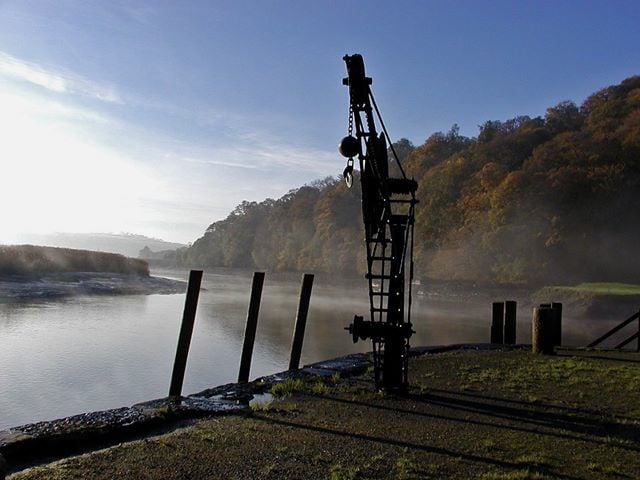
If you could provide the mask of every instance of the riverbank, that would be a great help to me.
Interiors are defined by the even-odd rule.
[[[598,318],[604,320],[615,319],[622,321],[640,309],[640,286],[636,285],[613,283],[584,283],[573,286],[550,286],[542,288],[531,295],[532,302],[536,304],[540,303],[559,302],[563,303],[563,309],[575,317]]]
[[[51,299],[80,295],[99,295],[164,294],[183,293],[187,287],[184,282],[170,279],[150,276],[148,264],[144,260],[126,257],[120,254],[65,248],[25,245],[0,245],[0,301]]]
[[[144,276],[149,276],[149,264],[141,259],[127,257],[114,253],[44,246],[24,245],[0,245],[0,275],[16,275],[37,278],[48,274],[78,272],[105,272]]]
[[[66,272],[60,273],[45,274],[36,278],[12,275],[0,276],[0,301],[46,300],[81,295],[105,295],[168,294],[184,293],[186,289],[186,282],[160,277],[104,272]]]
[[[310,478],[354,479],[359,478],[483,478],[487,479],[552,478],[637,478],[640,473],[640,354],[628,352],[561,350],[555,357],[536,356],[525,350],[496,351],[477,346],[438,353],[435,349],[410,361],[411,387],[406,395],[386,395],[373,391],[367,355],[355,355],[336,363],[324,362],[299,372],[266,377],[246,386],[244,392],[230,385],[192,395],[181,410],[162,401],[138,405],[137,410],[159,420],[136,440],[10,475],[11,480],[86,478]],[[234,407],[212,418],[195,419],[216,402]],[[268,392],[284,395],[273,399],[262,396],[249,407],[250,395]],[[5,444],[0,450],[17,466]]]

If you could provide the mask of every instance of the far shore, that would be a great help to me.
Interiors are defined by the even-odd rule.
[[[15,301],[53,299],[82,295],[138,295],[161,294],[178,294],[186,291],[186,282],[160,277],[104,272],[66,272],[46,274],[36,278],[16,275],[0,275],[0,301]]]

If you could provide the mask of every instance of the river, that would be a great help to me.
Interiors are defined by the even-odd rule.
[[[63,299],[0,303],[0,429],[92,411],[126,406],[167,395],[184,303],[184,294],[167,295],[80,296]],[[188,394],[236,380],[251,286],[251,272],[217,270],[205,272],[183,391]],[[340,281],[327,277],[316,277],[311,302],[302,356],[303,364],[370,349],[370,342],[353,343],[349,334],[343,330],[356,314],[366,315],[368,304],[365,280]],[[443,294],[419,285],[413,303],[414,345],[433,345],[466,342],[487,342],[489,335],[491,296],[465,291]],[[297,306],[301,275],[266,275],[251,373],[254,378],[286,369]],[[586,327],[569,321],[565,323],[565,339],[569,344],[584,345],[603,329],[603,325]],[[530,305],[522,302],[519,306],[518,342],[530,342]],[[187,280],[188,272],[164,271],[153,274]]]

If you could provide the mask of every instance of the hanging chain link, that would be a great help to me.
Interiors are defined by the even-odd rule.
[[[349,157],[347,161],[347,165],[343,173],[343,176],[348,187],[351,188],[353,180],[353,157]],[[348,134],[349,138],[353,136],[353,119],[354,115],[352,105],[350,105],[349,108]]]
[[[348,130],[348,134],[351,138],[353,135],[353,130],[354,114],[353,107],[350,103],[349,109]],[[349,158],[347,163],[351,168],[353,165],[353,157]]]

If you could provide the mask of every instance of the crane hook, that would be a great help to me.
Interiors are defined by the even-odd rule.
[[[360,154],[360,144],[359,140],[352,136],[350,131],[348,136],[344,137],[339,144],[339,151],[343,156],[348,158],[347,165],[343,172],[343,176],[348,187],[351,188],[353,181],[353,157]],[[351,116],[350,118],[350,130],[351,128]]]
[[[353,158],[349,158],[347,164],[347,165],[343,172],[343,176],[345,180],[346,184],[348,188],[351,188],[353,183]]]

